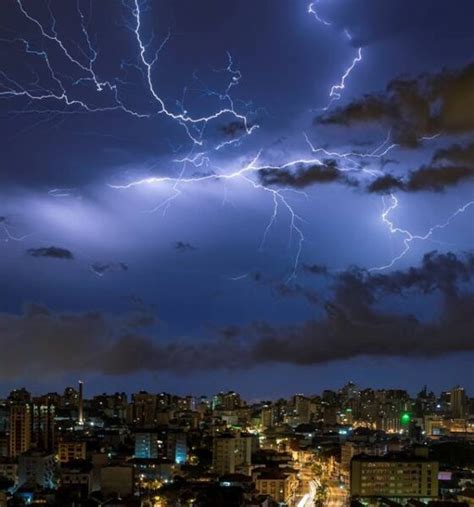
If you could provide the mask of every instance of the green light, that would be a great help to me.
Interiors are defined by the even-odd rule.
[[[404,413],[401,417],[401,423],[404,425],[410,424],[411,418],[410,414],[406,413]]]

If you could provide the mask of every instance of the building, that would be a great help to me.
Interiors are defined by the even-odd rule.
[[[67,463],[71,461],[82,460],[86,459],[86,441],[60,441],[58,447],[58,458],[61,463]]]
[[[9,429],[9,457],[16,457],[30,449],[31,445],[31,408],[29,404],[25,403],[14,403],[10,406]]]
[[[222,392],[214,396],[213,401],[213,409],[218,410],[233,410],[242,407],[242,402],[241,398],[239,394],[233,391],[230,391],[226,393]]]
[[[298,485],[296,471],[289,469],[265,468],[258,471],[255,476],[255,485],[257,493],[263,495],[270,495],[275,502],[286,505],[293,505]]]
[[[293,396],[294,414],[296,417],[296,424],[306,424],[310,422],[311,416],[311,403],[310,399],[302,395],[297,395]]]
[[[78,383],[78,424],[83,426],[84,422],[84,410],[83,389],[83,381],[80,380]]]
[[[390,454],[385,456],[376,456],[360,455],[353,458],[351,462],[351,471],[350,482],[351,496],[356,499],[361,499],[370,503],[372,501],[376,502],[377,498],[384,497],[395,500],[411,498],[420,499],[432,499],[438,496],[438,463],[422,457],[410,457],[398,454]]]
[[[162,453],[163,443],[161,436],[158,432],[149,431],[145,432],[141,431],[135,433],[135,446],[134,457],[142,459],[155,459],[159,457]]]
[[[185,433],[180,431],[167,431],[165,443],[166,447],[166,457],[177,464],[184,464],[187,460],[187,438]]]
[[[231,474],[236,472],[249,473],[251,461],[252,445],[252,436],[244,433],[235,435],[228,433],[215,437],[213,443],[213,469],[218,475]]]
[[[273,428],[275,419],[274,414],[274,408],[271,406],[265,406],[261,408],[260,419],[260,425],[265,429]]]
[[[464,388],[457,386],[451,390],[450,398],[451,414],[454,419],[461,419],[465,417],[466,413],[466,394]]]
[[[38,486],[45,489],[54,489],[57,484],[57,470],[54,455],[35,451],[31,451],[18,457],[18,482],[19,486],[35,487]]]
[[[62,489],[73,490],[78,490],[84,492],[85,496],[89,495],[92,490],[92,464],[84,462],[82,463],[75,462],[77,463],[69,463],[61,465],[61,479],[60,483]]]
[[[55,406],[50,403],[35,402],[31,404],[31,422],[32,426],[31,431],[31,446],[36,449],[51,453],[55,448]]]
[[[349,476],[350,471],[351,461],[353,457],[361,454],[373,456],[382,456],[386,454],[388,450],[387,442],[374,443],[362,442],[346,441],[341,446],[341,471]]]
[[[132,402],[130,405],[129,419],[132,425],[137,426],[135,427],[150,428],[156,426],[157,402],[157,395],[151,394],[145,391],[141,391],[132,395]]]

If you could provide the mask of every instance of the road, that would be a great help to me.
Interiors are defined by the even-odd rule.
[[[341,489],[338,485],[331,485],[328,489],[328,493],[327,498],[325,502],[325,506],[330,507],[343,507],[347,505],[347,496],[345,490]]]
[[[317,486],[316,481],[312,480],[308,482],[310,491],[303,496],[299,502],[298,501],[297,507],[314,507],[315,503],[315,499],[317,490]]]

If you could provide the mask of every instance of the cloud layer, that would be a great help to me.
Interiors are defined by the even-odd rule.
[[[57,314],[40,305],[28,305],[22,315],[0,314],[0,349],[10,351],[0,357],[0,376],[9,379],[27,374],[56,375],[73,371],[120,375],[144,370],[185,372],[218,368],[243,368],[264,363],[314,364],[366,355],[379,356],[434,357],[450,353],[474,350],[474,295],[462,288],[474,278],[474,254],[468,253],[461,256],[433,252],[425,256],[420,266],[390,273],[373,275],[356,267],[332,276],[320,267],[308,271],[331,278],[333,286],[333,296],[325,299],[315,297],[313,303],[323,301],[326,316],[291,325],[276,326],[263,322],[255,322],[247,326],[224,326],[214,339],[196,342],[179,337],[171,341],[137,333],[138,328],[152,325],[155,321],[151,315],[144,321],[133,315],[120,319],[95,312],[78,314],[66,313]],[[440,302],[436,315],[431,321],[423,321],[411,314],[392,313],[383,309],[384,298],[393,296],[422,298],[437,296]],[[298,286],[295,294],[306,297],[307,290]],[[285,290],[276,292],[285,297]]]

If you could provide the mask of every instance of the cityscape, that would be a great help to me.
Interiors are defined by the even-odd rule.
[[[474,0],[0,0],[0,507],[474,507]]]
[[[211,396],[179,396],[162,392],[157,394],[144,391],[85,396],[85,383],[80,380],[77,386],[65,388],[63,392],[33,396],[24,388],[16,389],[0,402],[0,506],[15,505],[88,506],[98,505],[160,507],[210,506],[251,507],[379,506],[470,505],[474,502],[474,400],[459,386],[437,394],[424,387],[413,397],[404,390],[361,388],[351,382],[336,390],[326,390],[316,395],[296,394],[288,399],[247,402],[235,391],[221,392]]]

